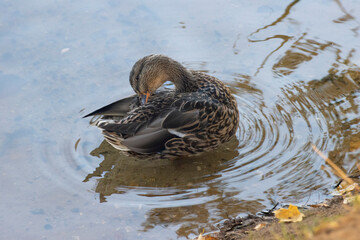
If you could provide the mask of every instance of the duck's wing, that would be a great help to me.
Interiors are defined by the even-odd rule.
[[[159,114],[151,122],[131,122],[120,124],[108,122],[110,123],[105,122],[97,126],[103,129],[104,136],[108,142],[114,146],[124,145],[131,151],[143,154],[148,154],[160,152],[165,149],[165,144],[169,139],[182,137],[180,133],[173,129],[178,129],[191,124],[193,122],[197,121],[199,117],[199,111],[197,110],[182,112],[178,110],[167,110]]]
[[[123,116],[127,114],[133,107],[134,106],[138,105],[138,99],[137,95],[133,95],[126,98],[117,101],[103,107],[90,113],[83,117],[84,118],[91,116],[97,115],[110,116]]]

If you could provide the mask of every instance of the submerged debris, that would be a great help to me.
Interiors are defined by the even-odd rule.
[[[275,220],[275,218],[273,217],[263,216],[249,215],[245,217],[243,217],[235,218],[227,220],[223,223],[220,229],[219,235],[219,239],[237,239],[242,236],[246,236],[249,232],[255,230],[259,230]]]

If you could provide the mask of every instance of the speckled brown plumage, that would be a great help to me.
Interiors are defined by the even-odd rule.
[[[95,123],[103,132],[105,139],[116,148],[138,154],[156,155],[160,157],[172,157],[193,155],[216,148],[220,144],[229,140],[235,133],[238,126],[239,119],[236,101],[226,86],[216,78],[200,72],[187,70],[174,60],[162,55],[151,55],[139,60],[134,66],[130,76],[130,83],[138,94],[114,103],[87,115],[105,115]],[[175,90],[154,91],[148,83],[152,81],[154,85],[162,84],[166,80],[173,81],[176,86]],[[147,90],[151,95],[146,104],[141,104],[140,98]],[[144,74],[149,72],[149,68],[153,72],[152,80],[144,79]]]

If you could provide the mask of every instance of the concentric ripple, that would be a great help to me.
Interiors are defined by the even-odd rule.
[[[219,201],[222,195],[230,194],[239,199],[260,199],[266,206],[270,205],[264,198],[264,192],[269,201],[302,201],[304,196],[316,189],[328,189],[325,185],[333,180],[320,171],[321,163],[311,148],[312,143],[323,149],[329,144],[328,130],[335,115],[315,92],[309,92],[303,84],[291,84],[282,88],[271,102],[263,98],[272,90],[266,88],[256,91],[249,91],[245,88],[235,88],[240,116],[240,122],[237,137],[213,152],[204,154],[194,158],[188,158],[176,161],[162,160],[149,161],[132,158],[122,154],[103,141],[99,146],[94,148],[93,143],[101,141],[101,135],[96,128],[90,128],[91,132],[80,138],[51,146],[59,146],[56,150],[44,153],[44,159],[59,159],[48,162],[40,167],[50,173],[53,180],[58,176],[58,182],[75,192],[85,182],[93,186],[94,191],[99,194],[100,201],[119,201],[123,204],[142,204],[160,207],[178,207]]]
[[[327,142],[329,120],[326,116],[334,115],[325,108],[321,99],[314,95],[315,93],[308,94],[302,85],[295,84],[283,87],[274,100],[265,102],[263,92],[271,89],[263,89],[255,92],[249,92],[245,89],[238,88],[234,91],[240,92],[236,96],[238,103],[240,115],[240,121],[237,138],[222,146],[214,152],[204,154],[198,157],[182,159],[177,161],[161,160],[146,161],[129,157],[120,153],[103,141],[96,149],[91,149],[89,140],[79,142],[75,158],[70,151],[63,150],[70,166],[64,169],[79,169],[74,173],[68,175],[81,175],[82,181],[95,183],[94,191],[99,194],[100,201],[121,201],[122,205],[131,203],[150,205],[158,207],[177,207],[198,204],[204,204],[219,200],[221,195],[231,193],[239,199],[250,199],[255,197],[266,203],[263,197],[263,193],[272,193],[267,197],[272,201],[280,201],[301,200],[302,195],[324,186],[325,182],[333,180],[318,172],[321,162],[316,162],[317,156],[311,149],[311,143],[315,144],[320,148],[324,148]],[[100,158],[102,162],[98,166],[96,162]],[[83,162],[75,162],[82,158]],[[100,132],[96,137],[101,138]],[[213,193],[213,188],[218,189]],[[95,158],[90,157],[87,152]],[[305,182],[309,184],[304,186]]]

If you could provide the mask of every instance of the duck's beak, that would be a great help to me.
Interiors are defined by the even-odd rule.
[[[142,105],[146,104],[150,95],[150,92],[146,92],[146,94],[142,94],[141,97],[141,104],[144,104]]]

